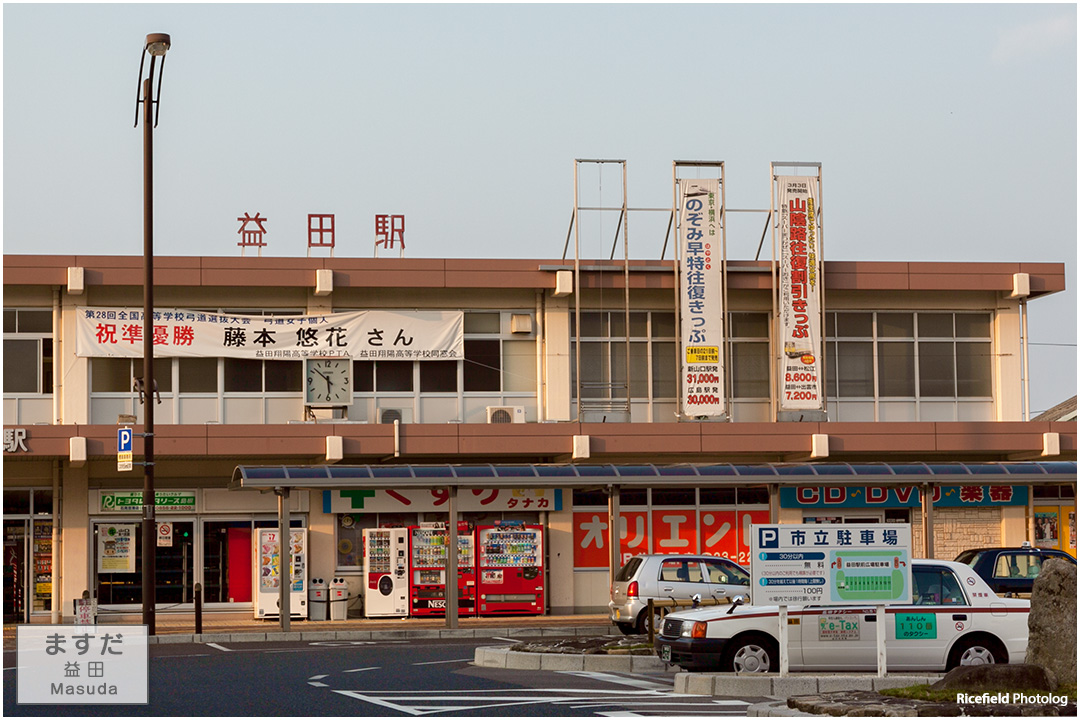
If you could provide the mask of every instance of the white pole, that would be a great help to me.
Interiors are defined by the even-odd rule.
[[[876,605],[876,618],[877,632],[876,636],[877,646],[877,662],[878,670],[877,675],[882,678],[886,676],[886,634],[885,605]]]
[[[779,671],[780,677],[788,677],[789,659],[788,615],[788,609],[786,605],[781,605],[779,609],[779,620],[780,626],[779,630],[780,644],[779,652],[780,656],[780,666]]]

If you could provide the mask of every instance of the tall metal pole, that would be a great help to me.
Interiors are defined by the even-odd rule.
[[[142,100],[143,104],[144,176],[144,266],[143,369],[144,431],[144,473],[142,533],[142,608],[143,624],[147,625],[149,635],[156,634],[156,522],[154,476],[154,418],[153,335],[153,118],[152,81],[156,57],[151,56],[150,76],[143,80]]]
[[[154,415],[156,395],[153,368],[153,283],[153,129],[156,123],[156,101],[154,97],[154,75],[158,57],[162,60],[157,82],[159,96],[164,57],[171,45],[171,37],[163,33],[146,35],[139,71],[140,86],[137,102],[142,104],[144,155],[143,161],[144,189],[144,271],[143,366],[141,394],[144,411],[144,483],[142,497],[141,559],[142,563],[142,618],[149,635],[156,635],[156,501],[154,485],[155,458],[154,453]],[[150,56],[149,74],[144,78],[142,73],[147,53]],[[136,126],[139,120],[138,108],[136,108]]]

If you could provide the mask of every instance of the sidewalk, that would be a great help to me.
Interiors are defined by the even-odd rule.
[[[370,639],[372,631],[386,638],[390,632],[395,637],[490,637],[499,635],[518,636],[619,634],[605,614],[545,616],[508,616],[459,618],[457,630],[447,630],[446,618],[356,618],[334,621],[291,620],[289,634],[283,634],[278,620],[257,620],[232,614],[224,615],[204,614],[201,635],[196,635],[194,621],[190,614],[173,616],[158,613],[155,624],[155,635],[150,640],[151,644],[159,643],[323,639]],[[16,625],[12,624],[3,627],[3,650],[15,650]],[[124,624],[141,624],[137,616],[125,616]],[[120,624],[121,618],[108,618],[101,624]]]

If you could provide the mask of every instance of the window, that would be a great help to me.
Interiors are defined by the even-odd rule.
[[[730,313],[731,354],[731,385],[733,398],[768,398],[770,390],[769,323],[767,313]]]
[[[744,569],[733,563],[718,559],[710,559],[704,561],[709,578],[709,582],[722,584],[749,585],[750,581],[749,575]]]
[[[95,393],[127,393],[134,392],[135,378],[143,376],[143,360],[123,358],[91,358],[90,368],[91,378],[91,391]],[[172,358],[155,358],[153,362],[153,374],[158,393],[168,393],[172,391]]]
[[[991,317],[989,313],[913,312],[835,312],[826,316],[827,364],[827,393],[830,399],[840,401],[857,398],[938,400],[943,399],[990,399],[992,395],[992,362]]]
[[[913,586],[912,600],[914,605],[968,605],[967,601],[958,581],[952,572],[943,568],[923,567],[916,567],[912,569]]]
[[[632,398],[644,399],[673,398],[677,395],[676,376],[675,314],[667,312],[630,312],[629,389],[627,383],[626,312],[622,311],[600,312],[581,312],[581,392],[583,398],[602,400]],[[571,355],[576,354],[576,317],[571,313]],[[572,393],[577,391],[577,363],[571,361]]]
[[[697,560],[666,560],[662,562],[660,570],[660,580],[666,582],[689,582],[700,583],[704,582],[700,564]]]
[[[24,309],[4,308],[4,370],[3,393],[52,394],[53,388],[52,309]]]
[[[419,363],[420,373],[420,391],[436,393],[457,393],[457,375],[458,361],[426,361]]]

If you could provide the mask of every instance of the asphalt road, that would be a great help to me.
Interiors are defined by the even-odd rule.
[[[719,698],[673,694],[672,675],[535,671],[475,667],[470,664],[475,647],[501,644],[501,639],[399,640],[150,645],[149,705],[16,705],[17,670],[15,652],[4,652],[4,716],[354,716],[397,716],[488,717],[734,715],[745,716],[747,705],[765,698]]]

